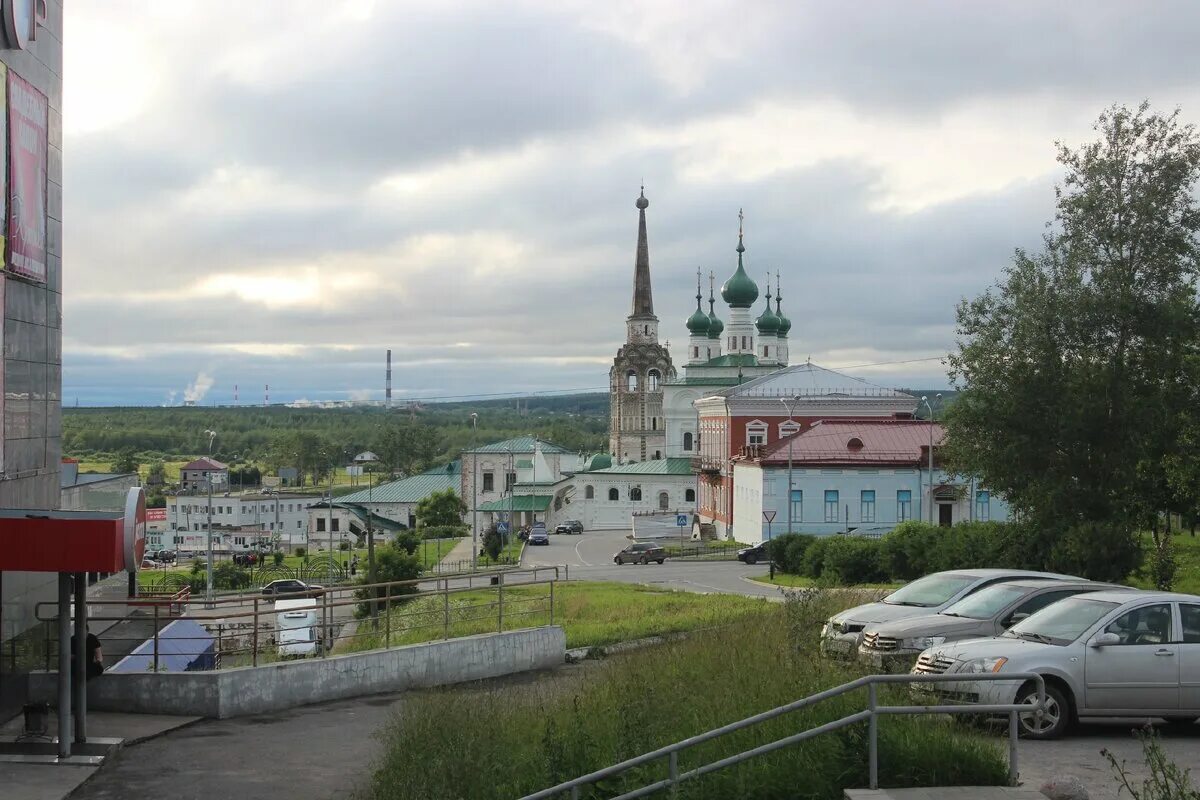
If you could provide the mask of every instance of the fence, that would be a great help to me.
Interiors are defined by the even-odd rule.
[[[104,652],[123,656],[105,667],[119,672],[188,671],[257,665],[294,658],[323,657],[335,651],[350,652],[553,624],[556,617],[555,584],[567,576],[566,569],[552,566],[521,570],[485,571],[441,575],[428,579],[328,587],[316,593],[282,595],[276,598],[255,594],[221,595],[208,602],[192,599],[188,590],[117,601],[103,600],[102,609],[117,608],[124,613],[89,616],[89,624],[114,623],[101,636]],[[57,663],[56,641],[44,641],[44,670]],[[38,619],[47,622],[56,619],[56,603],[40,603],[37,607]],[[276,609],[275,599],[312,601]]]
[[[730,541],[714,541],[705,543],[696,543],[688,542],[681,544],[664,542],[663,546],[671,560],[736,560],[738,551],[747,547],[742,543]]]

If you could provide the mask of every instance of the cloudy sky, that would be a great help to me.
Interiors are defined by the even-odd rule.
[[[938,362],[859,366],[933,357],[952,347],[954,303],[992,284],[1016,247],[1035,245],[1052,210],[1055,139],[1082,143],[1103,106],[1144,100],[1200,118],[1198,3],[653,2],[646,0],[510,2],[75,0],[67,4],[65,116],[64,402],[89,404],[180,402],[189,392],[206,402],[260,402],[267,383],[273,400],[382,398],[385,348],[393,349],[397,398],[603,388],[630,308],[639,183],[646,186],[655,307],[678,362],[682,362],[697,267],[723,281],[734,270],[738,208],[746,209],[746,266],[761,285],[765,273],[780,270],[793,354],[888,385],[946,385]]]

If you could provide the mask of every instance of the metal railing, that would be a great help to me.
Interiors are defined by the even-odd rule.
[[[299,657],[316,657],[508,630],[554,623],[556,583],[566,576],[566,567],[541,566],[525,569],[484,571],[432,576],[413,580],[329,587],[314,593],[265,597],[261,594],[220,594],[210,603],[191,599],[187,589],[174,593],[98,602],[99,609],[110,613],[87,616],[90,624],[113,624],[99,634],[104,651],[136,654],[150,672],[169,668],[159,654],[183,657],[189,670],[252,666]],[[172,621],[192,621],[204,630],[178,634],[162,632]],[[40,602],[35,609],[40,621],[57,621],[57,604]],[[284,612],[308,612],[310,617],[294,627],[285,626],[280,616]],[[315,602],[302,608],[275,609],[274,600],[310,599]],[[44,668],[50,672],[56,650],[48,639],[44,648]],[[105,667],[112,668],[120,659],[113,659]]]
[[[1009,780],[1015,786],[1018,774],[1018,715],[1024,713],[1042,714],[1045,704],[1045,685],[1043,677],[1035,673],[989,674],[963,675],[869,675],[799,700],[689,738],[526,796],[521,800],[545,800],[569,793],[570,800],[578,800],[582,788],[639,766],[667,759],[668,777],[616,797],[611,800],[631,800],[677,786],[681,783],[815,737],[862,722],[868,723],[868,765],[870,789],[878,789],[878,719],[880,715],[951,714],[1008,714]],[[679,753],[730,733],[742,730],[861,688],[868,690],[867,706],[865,710],[730,756],[681,772],[679,766]],[[879,705],[878,684],[947,683],[968,683],[976,681],[1033,681],[1037,688],[1038,704],[895,706]]]

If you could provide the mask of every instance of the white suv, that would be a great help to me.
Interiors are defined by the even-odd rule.
[[[969,640],[929,648],[920,655],[913,674],[961,674],[965,681],[933,685],[933,692],[957,701],[984,704],[1038,703],[1035,685],[1018,681],[970,681],[973,673],[1036,673],[1045,677],[1047,704],[1044,714],[1024,713],[1019,716],[1021,734],[1031,738],[1052,738],[1062,735],[1074,718],[1095,717],[1163,718],[1172,723],[1188,723],[1200,718],[1200,596],[1159,592],[1125,590],[1096,592],[1064,599],[1034,614],[997,637]]]

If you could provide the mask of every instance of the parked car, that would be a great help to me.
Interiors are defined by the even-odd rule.
[[[279,656],[284,658],[291,657],[303,657],[320,654],[321,648],[318,631],[319,624],[315,599],[310,598],[280,599],[275,602],[276,620],[276,639]]]
[[[555,526],[555,534],[582,534],[584,531],[584,527],[581,521],[575,520],[567,520]]]
[[[1095,592],[1062,600],[1021,621],[997,637],[969,640],[932,647],[921,654],[912,674],[962,674],[965,681],[936,685],[934,693],[964,702],[984,704],[1038,704],[1036,684],[1018,681],[970,681],[971,673],[1036,673],[1045,677],[1046,705],[1043,714],[1027,713],[1018,714],[1020,734],[1029,738],[1046,739],[1061,736],[1075,719],[1095,717],[1157,717],[1173,723],[1190,723],[1200,717],[1200,596],[1159,592],[1122,590]]]
[[[661,546],[651,543],[633,543],[617,553],[614,557],[614,563],[621,565],[628,563],[635,563],[641,565],[654,561],[661,565],[666,560],[666,552]]]
[[[311,584],[295,579],[277,579],[263,586],[261,592],[264,597],[271,597],[287,595],[295,595],[313,597],[324,595],[324,587],[319,585]]]
[[[738,550],[736,559],[750,565],[754,565],[761,561],[769,561],[770,557],[766,541],[755,546]]]
[[[967,596],[937,614],[913,617],[866,626],[858,652],[859,659],[867,665],[883,671],[908,672],[913,666],[922,650],[949,642],[997,635],[1040,610],[1058,601],[1085,593],[1106,590],[1120,590],[1127,587],[1087,581],[1035,580],[1017,580],[992,585]]]
[[[1082,581],[1078,577],[1049,573],[1020,570],[982,569],[968,569],[934,573],[913,581],[885,597],[879,602],[861,605],[836,614],[827,621],[822,630],[821,652],[830,657],[847,659],[853,657],[861,642],[863,631],[867,626],[912,617],[939,613],[962,598],[993,584],[1022,579],[1037,578],[1059,580]]]
[[[528,545],[549,545],[550,541],[545,526],[538,527],[534,526],[531,530],[528,537]]]
[[[155,560],[164,563],[174,563],[177,557],[175,551],[164,549],[160,549],[153,556]]]

